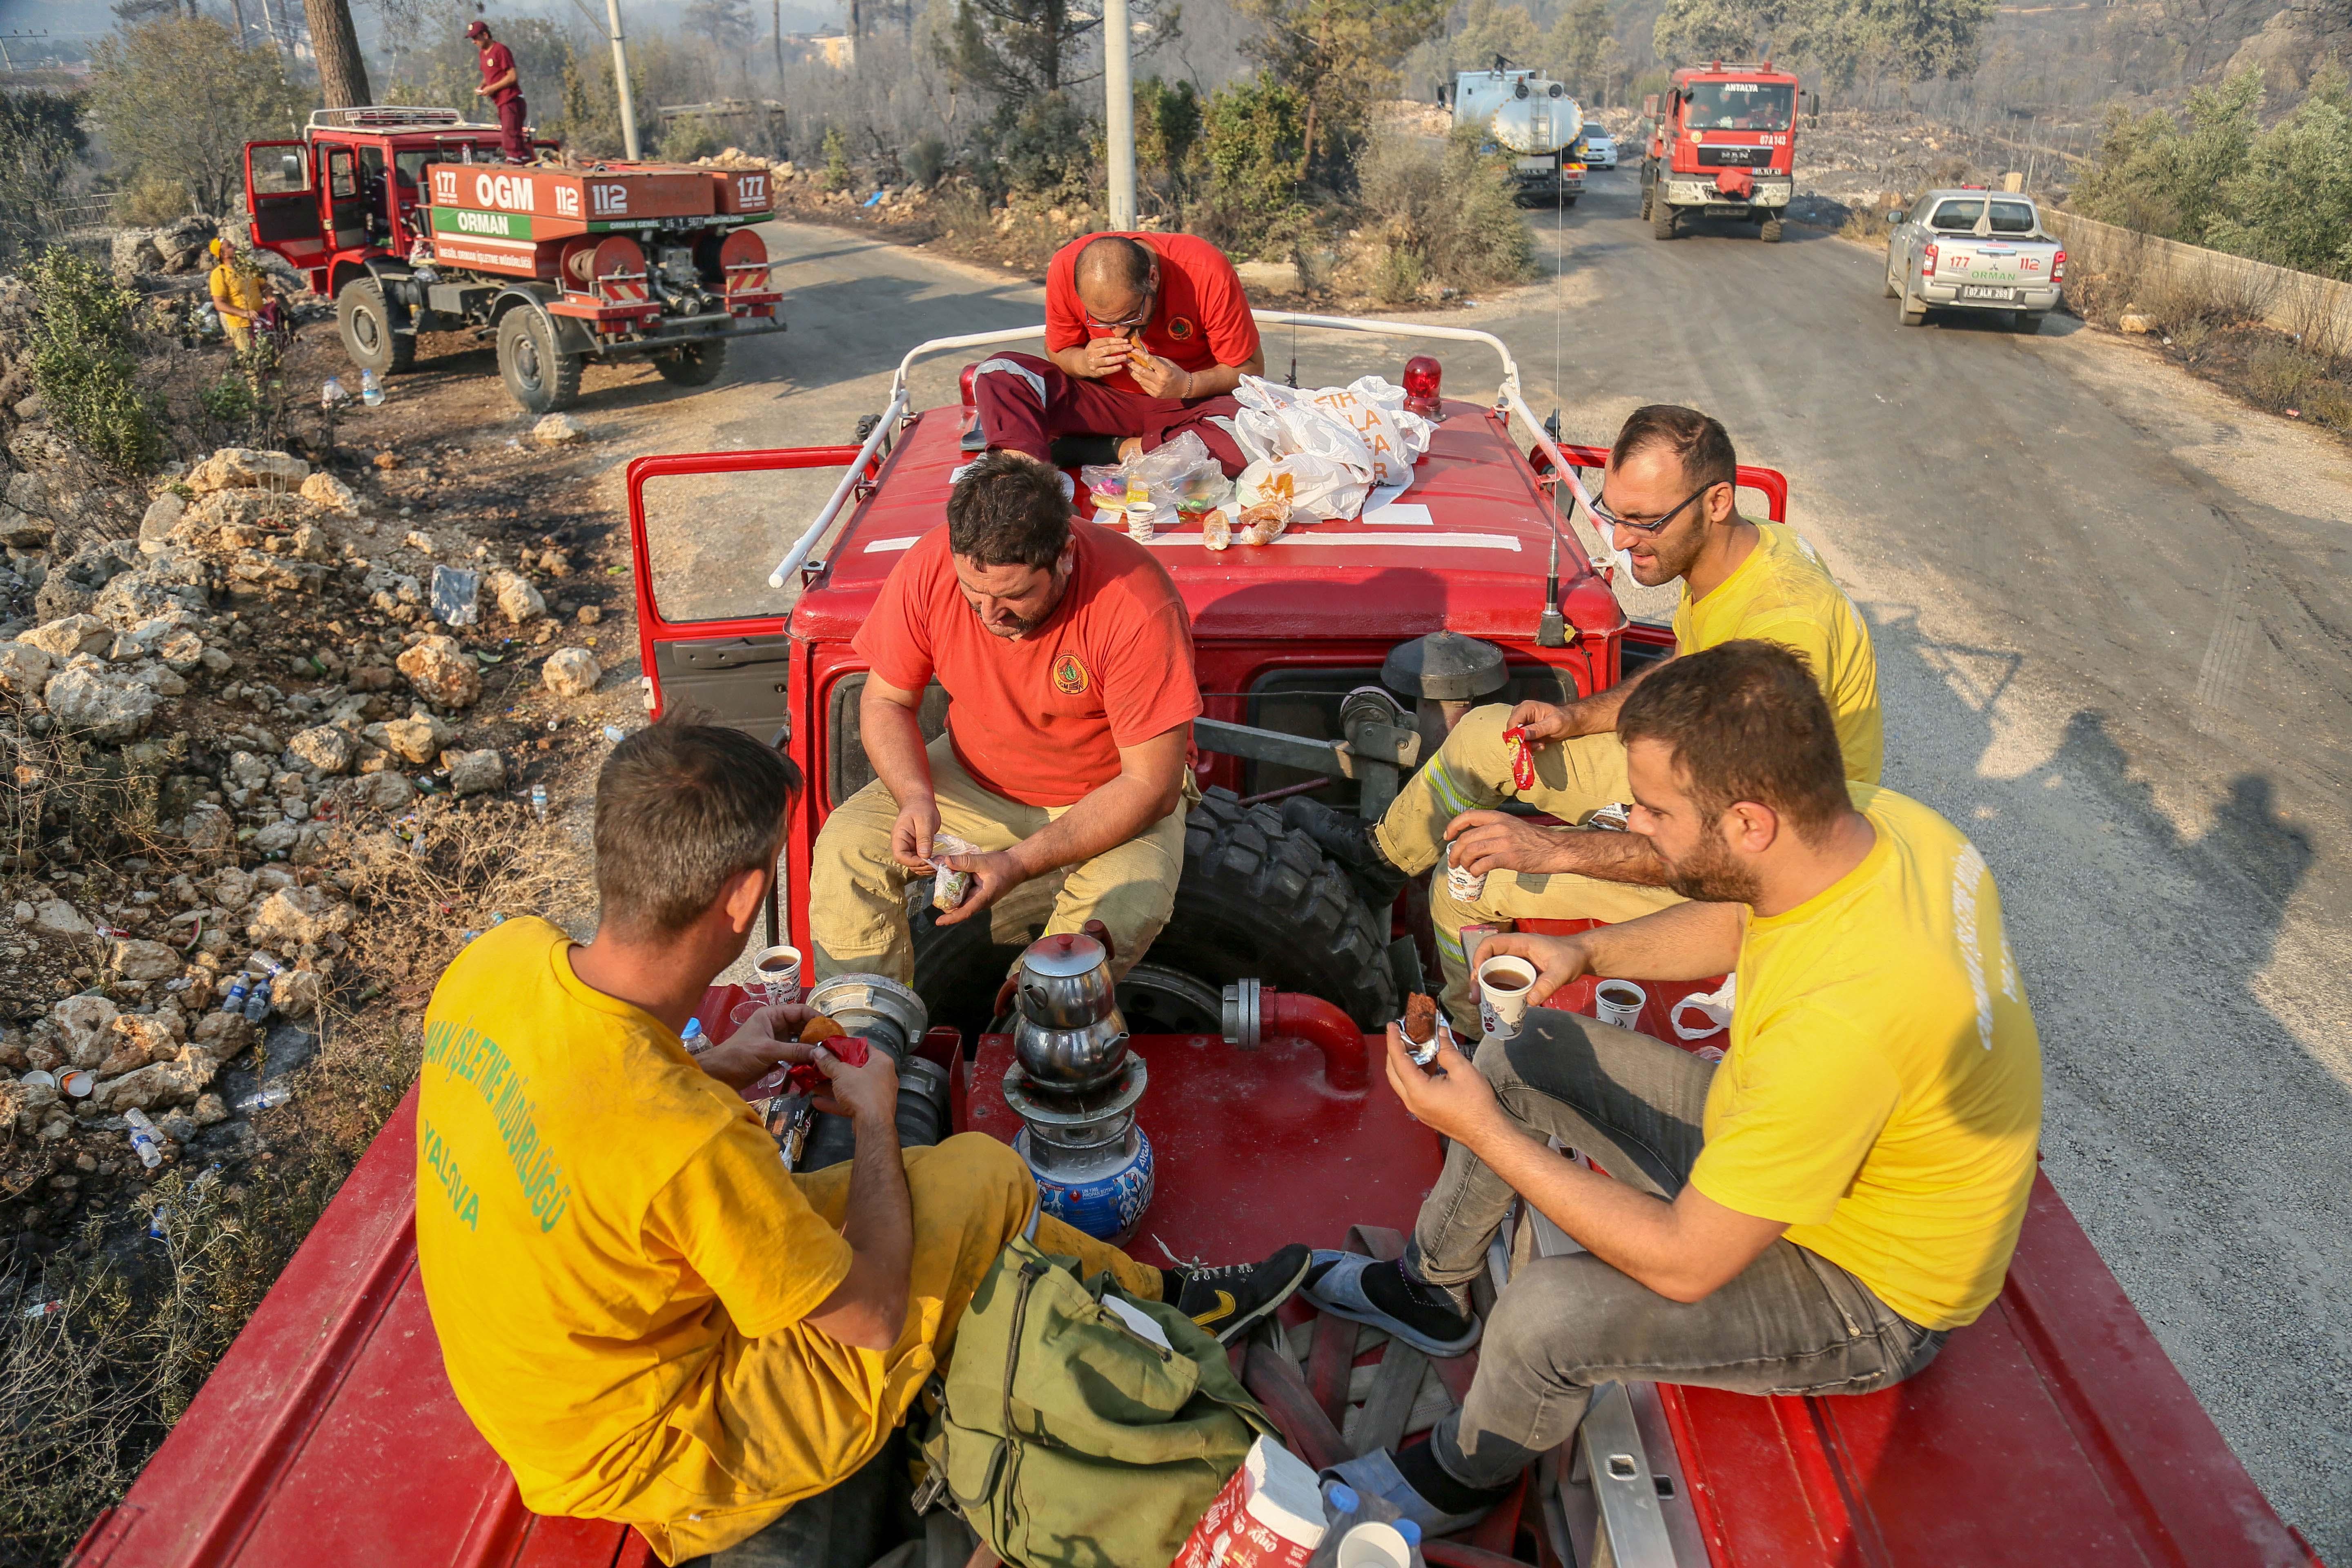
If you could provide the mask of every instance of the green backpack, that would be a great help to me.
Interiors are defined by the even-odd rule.
[[[1050,1258],[1018,1237],[1001,1252],[958,1328],[940,1429],[923,1447],[931,1476],[918,1504],[943,1495],[1007,1563],[1035,1568],[1157,1568],[1172,1561],[1195,1523],[1243,1461],[1255,1436],[1276,1429],[1231,1370],[1225,1348],[1169,1304],[1129,1297],[1103,1274],[1082,1285],[1071,1259]],[[1153,1344],[1100,1302],[1108,1294],[1147,1316],[1161,1329],[1172,1350]]]

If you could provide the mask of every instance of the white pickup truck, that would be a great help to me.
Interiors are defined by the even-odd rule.
[[[2066,257],[2062,245],[2043,230],[2037,206],[2030,196],[1971,187],[1927,191],[1906,211],[1891,209],[1885,296],[1900,300],[1897,318],[1904,325],[1921,325],[1929,309],[1997,310],[2011,312],[2015,330],[2030,334],[2038,331],[2044,313],[2058,306]]]

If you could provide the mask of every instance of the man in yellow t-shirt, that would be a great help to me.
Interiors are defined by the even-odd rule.
[[[1528,1462],[1572,1435],[1596,1383],[1639,1378],[1751,1392],[1864,1393],[1915,1374],[2000,1292],[2033,1181],[2042,1096],[2039,1042],[1985,860],[1956,828],[1922,804],[1843,777],[1834,719],[1806,664],[1776,644],[1741,639],[1675,660],[1636,688],[1618,713],[1635,805],[1629,827],[1655,849],[1685,904],[1577,936],[1493,935],[1479,954],[1517,953],[1538,965],[1535,1004],[1581,974],[1696,980],[1733,969],[1738,983],[1727,1056],[1715,1066],[1654,1038],[1536,1005],[1515,1038],[1485,1040],[1473,1062],[1446,1048],[1425,1077],[1391,1030],[1389,1077],[1409,1111],[1453,1142],[1403,1260],[1318,1253],[1307,1295],[1435,1354],[1457,1354],[1482,1337],[1465,1294],[1515,1194],[1589,1250],[1520,1265],[1487,1317],[1473,1389],[1425,1445],[1340,1466],[1343,1479],[1389,1497],[1431,1531],[1456,1528],[1500,1497]],[[1546,1147],[1549,1137],[1593,1158],[1599,1174]]]
[[[208,278],[209,293],[233,348],[241,353],[249,349],[264,307],[270,301],[268,288],[257,269],[221,238],[209,241],[209,251],[216,262]]]
[[[1641,676],[1567,705],[1530,700],[1471,710],[1372,828],[1301,797],[1285,805],[1286,822],[1307,828],[1353,876],[1375,908],[1386,909],[1406,879],[1448,862],[1486,879],[1476,899],[1456,897],[1443,876],[1432,879],[1429,903],[1445,982],[1444,1002],[1458,1027],[1475,1033],[1479,1020],[1461,933],[1464,928],[1530,917],[1626,921],[1677,902],[1657,857],[1643,838],[1593,826],[1596,815],[1629,801],[1624,748],[1613,731],[1618,711]],[[1722,424],[1695,409],[1662,405],[1636,408],[1617,435],[1594,511],[1638,583],[1654,587],[1680,579],[1683,591],[1674,623],[1677,658],[1742,637],[1777,642],[1804,656],[1832,709],[1847,779],[1875,784],[1881,773],[1883,738],[1876,667],[1867,626],[1811,546],[1786,525],[1749,522],[1736,510],[1737,454]],[[1517,788],[1503,731],[1517,726],[1534,742],[1532,787]],[[1578,828],[1542,827],[1494,807],[1516,799]]]
[[[538,918],[509,921],[467,946],[441,979],[428,1009],[419,1093],[416,1236],[421,1277],[453,1390],[535,1511],[626,1521],[668,1563],[724,1549],[770,1527],[784,1535],[778,1560],[832,1561],[824,1535],[838,1510],[792,1508],[875,1465],[928,1375],[949,1360],[961,1314],[1006,1241],[1020,1234],[1147,1299],[1168,1300],[1228,1340],[1275,1310],[1306,1270],[1307,1249],[1291,1246],[1259,1266],[1160,1270],[1040,1214],[1034,1178],[1010,1147],[980,1134],[901,1150],[895,1063],[879,1049],[858,1068],[792,1037],[810,1015],[799,1005],[762,1011],[722,1044],[695,1053],[680,1034],[712,979],[737,958],[772,889],[786,808],[801,780],[789,761],[732,731],[666,720],[617,745],[599,777],[594,817],[600,927],[585,945]],[[740,1092],[779,1063],[814,1063],[828,1080],[817,1107],[850,1118],[857,1138],[852,1163],[793,1175]]]

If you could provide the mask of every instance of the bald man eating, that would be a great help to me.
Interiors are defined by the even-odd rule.
[[[1209,418],[1236,409],[1230,394],[1244,374],[1263,374],[1264,351],[1243,287],[1232,264],[1213,244],[1187,235],[1104,233],[1080,237],[1056,252],[1048,268],[1045,356],[999,353],[979,364],[974,380],[980,434],[986,448],[1016,450],[1049,463],[1054,438],[1080,433],[1119,437],[1120,458],[1152,449],[1186,429],[1197,434],[1231,477],[1245,461],[1231,436]]]

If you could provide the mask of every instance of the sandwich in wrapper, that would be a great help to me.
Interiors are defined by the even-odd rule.
[[[1515,790],[1524,793],[1534,787],[1536,781],[1534,746],[1523,728],[1517,726],[1505,729],[1503,737]]]
[[[942,833],[934,835],[932,852],[928,858],[936,875],[931,901],[935,910],[943,913],[951,911],[962,902],[970,889],[971,878],[971,872],[951,868],[945,864],[947,858],[980,854],[978,847],[954,836]]]
[[[1416,993],[1409,994],[1404,1014],[1400,1025],[1416,1065],[1428,1071],[1435,1063],[1440,1040],[1439,1031],[1443,1028],[1434,999],[1425,994]]]

